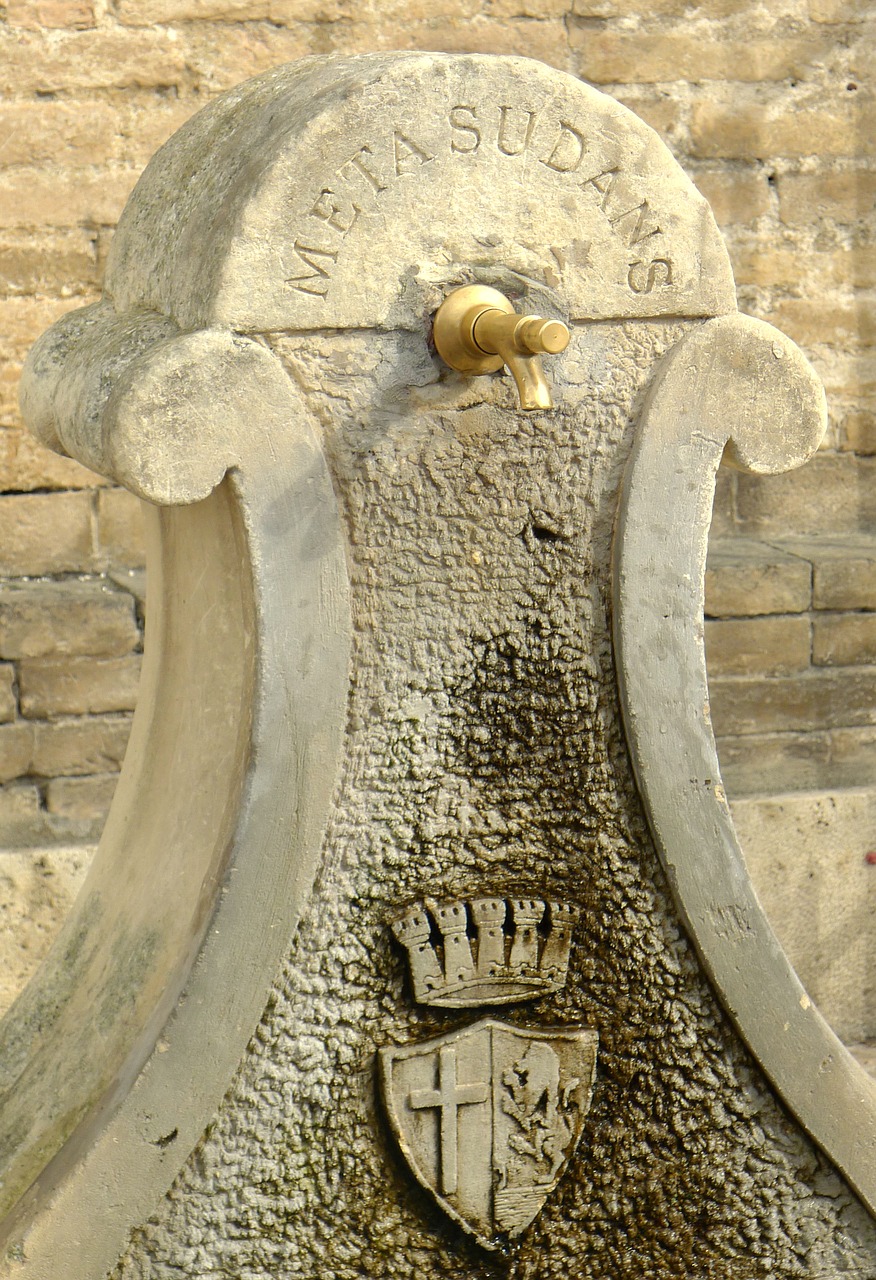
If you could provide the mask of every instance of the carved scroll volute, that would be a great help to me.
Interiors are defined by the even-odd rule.
[[[745,866],[724,792],[710,717],[703,637],[704,574],[716,474],[722,458],[737,468],[765,475],[789,470],[805,462],[817,448],[826,427],[826,402],[819,378],[792,341],[764,322],[738,315],[711,320],[688,335],[661,361],[646,399],[628,468],[615,539],[615,647],[625,725],[635,771],[655,841],[680,911],[714,985],[742,1035],[790,1109],[845,1175],[871,1210],[876,1209],[876,1085],[854,1061],[807,996],[764,915]]]

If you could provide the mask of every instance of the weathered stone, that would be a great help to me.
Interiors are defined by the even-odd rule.
[[[0,662],[0,723],[14,719],[17,709],[17,700],[15,692],[15,670],[13,664]]]
[[[0,172],[0,228],[36,226],[71,228],[85,224],[99,225],[111,222],[119,206],[129,195],[137,179],[137,172],[128,169],[74,170],[63,176],[64,185],[70,193],[61,206],[57,200],[59,176],[44,169],[28,168]]]
[[[62,102],[38,100],[27,102],[9,102],[0,104],[0,131],[6,140],[2,154],[3,166],[47,162],[57,165],[92,163],[96,153],[111,158],[116,135],[114,113],[109,104],[93,103],[86,112],[78,105]]]
[[[812,661],[815,666],[844,666],[876,664],[876,613],[867,615],[859,614],[832,615],[817,617],[813,620],[812,641]]]
[[[5,783],[11,780],[31,773],[31,764],[33,752],[33,729],[26,721],[15,721],[0,725],[0,783]]]
[[[127,33],[108,27],[102,30],[58,33],[18,33],[13,56],[0,61],[0,91],[5,94],[68,91],[87,91],[127,87],[180,87],[186,74],[184,49],[174,33],[156,31]]]
[[[876,1111],[848,1054],[802,1000],[745,871],[718,780],[700,639],[708,518],[720,459],[760,475],[804,462],[825,429],[824,394],[800,351],[773,327],[739,314],[715,224],[651,132],[584,84],[518,60],[395,54],[310,61],[238,89],[184,127],[143,177],[114,237],[105,300],[58,323],[29,356],[21,406],[38,436],[165,508],[155,528],[159,562],[152,651],[128,761],[84,901],[0,1037],[0,1097],[9,1079],[3,1198],[27,1189],[108,1090],[115,1108],[18,1230],[13,1246],[30,1270],[71,1258],[70,1220],[90,1223],[74,1254],[80,1274],[125,1277],[181,1270],[270,1274],[493,1275],[498,1260],[473,1251],[460,1226],[502,1253],[499,1269],[562,1276],[576,1257],[605,1275],[635,1267],[659,1278],[750,1270],[753,1240],[763,1276],[871,1267],[876,1231],[828,1168],[839,1168],[873,1209]],[[518,378],[450,374],[428,346],[428,319],[457,287],[478,280],[570,327],[573,341],[549,363],[554,409],[521,412],[522,353],[498,348]],[[425,941],[446,1004],[405,987],[390,931],[418,901],[442,936],[443,968],[429,926]],[[442,1012],[507,982],[550,986],[551,1007],[450,1025]],[[446,25],[453,41],[486,42],[494,28],[484,15]],[[727,468],[718,481],[731,500],[715,531],[736,528],[739,475]],[[506,40],[544,39],[555,19],[518,19]],[[550,1144],[522,1163],[524,1137],[543,1110]],[[130,1094],[117,1087],[135,1051],[148,1059]],[[21,660],[22,709],[29,710],[28,679],[50,660]],[[417,1198],[414,1177],[437,1197],[447,1219]],[[589,1138],[556,1187],[586,1118]],[[379,1051],[384,1085],[377,1115],[372,1068]],[[598,1032],[600,1068],[588,1093]]]
[[[84,293],[93,294],[99,284],[95,233],[80,228],[34,234],[33,230],[6,230],[0,234],[0,277],[10,294],[65,296]]]
[[[85,777],[53,778],[48,784],[46,790],[46,807],[49,814],[73,823],[93,834],[99,834],[105,820],[118,780],[117,773]]]
[[[0,585],[0,653],[3,657],[32,659],[51,656],[58,661],[65,655],[117,656],[128,653],[138,645],[140,637],[130,596],[97,579],[89,581],[72,581],[32,584],[8,583]]]
[[[876,610],[876,545],[870,540],[851,539],[843,542],[821,542],[808,548],[801,547],[801,553],[808,550],[813,562],[813,604],[816,609]]]
[[[847,670],[814,669],[801,675],[760,679],[724,677],[710,681],[711,709],[716,734],[722,736],[780,731],[800,731],[876,724],[876,668],[854,668]]]
[[[40,845],[44,846],[53,842],[56,836],[42,803],[39,789],[35,783],[14,781],[0,786],[0,833],[10,849],[22,849]]]
[[[25,659],[19,665],[20,704],[22,715],[32,718],[131,711],[136,705],[141,663],[139,654],[116,658]]]
[[[710,618],[731,618],[803,612],[810,608],[812,568],[805,558],[773,545],[745,539],[710,540],[705,586],[705,613]]]
[[[91,496],[84,492],[57,494],[22,494],[0,496],[0,574],[7,576],[36,576],[67,571],[86,572],[94,568],[95,556],[93,546]]]
[[[857,453],[868,454],[876,454],[876,411],[853,409],[846,414],[842,421],[842,430],[840,447]]]
[[[740,620],[735,618],[707,622],[705,632],[706,658],[710,675],[776,675],[805,671],[810,665],[812,641],[809,617],[770,616],[757,619]]]
[[[92,488],[104,482],[78,463],[50,451],[21,429],[0,429],[0,487],[18,491],[76,489]],[[49,516],[50,525],[54,523]]]
[[[815,37],[780,37],[775,32],[736,40],[729,38],[704,44],[692,39],[684,28],[661,32],[625,31],[609,28],[595,31],[589,24],[580,27],[573,21],[570,27],[570,44],[580,57],[580,73],[595,83],[663,82],[700,76],[715,80],[765,81],[795,75],[811,60],[825,54],[831,46],[827,39]],[[721,138],[723,120],[708,114],[707,107],[694,109],[692,130],[698,140],[710,139],[709,123],[717,124],[714,133]]]
[[[876,908],[876,867],[867,860],[876,821],[876,792],[871,788],[864,792],[815,794],[735,801],[733,808],[734,820],[752,877],[775,930],[809,994],[845,1041],[876,1039],[876,982],[872,961],[872,922]]]
[[[794,157],[815,155],[858,157],[872,152],[876,142],[871,137],[862,137],[859,110],[854,101],[837,102],[835,96],[823,90],[812,89],[798,96],[797,111],[789,111],[785,102],[764,102],[756,91],[747,96],[727,90],[695,105],[691,117],[691,133],[694,155],[710,158],[722,157],[745,159],[783,156]]]
[[[720,737],[718,741],[722,777],[729,795],[734,798],[752,795],[772,795],[798,791],[815,791],[825,788],[851,788],[871,786],[876,772],[876,728],[866,726],[858,728],[841,728],[820,731],[759,733]]]
[[[31,721],[30,726],[33,737],[31,768],[35,775],[46,778],[68,775],[86,775],[111,773],[119,771],[125,753],[131,726],[130,715],[118,714],[44,722]]]
[[[868,534],[876,523],[876,459],[846,455],[834,456],[820,454],[805,468],[787,475],[765,476],[740,475],[737,479],[737,508],[740,531],[749,536],[787,539],[809,535],[832,536]]]
[[[25,853],[0,850],[0,1016],[4,1013],[34,974],[56,936],[81,886],[93,853],[93,847],[79,845],[70,847],[58,846],[36,849]],[[4,793],[0,790],[0,813],[3,809]],[[5,837],[10,829],[1,824]]]
[[[98,496],[98,541],[100,558],[108,566],[123,568],[141,568],[145,563],[145,536],[142,503],[126,490],[117,488],[103,490]]]
[[[696,174],[695,180],[697,187],[708,201],[720,225],[748,224],[771,211],[773,198],[770,187],[765,175],[758,171],[734,171],[701,169]],[[734,263],[734,275],[739,279],[737,268],[738,255],[731,252]]]
[[[80,30],[97,26],[94,5],[91,0],[8,0],[7,9],[7,20],[11,26],[35,31],[54,28]]]
[[[830,733],[816,731],[799,733],[787,732],[719,736],[717,741],[722,779],[728,795],[732,799],[753,795],[770,795],[799,790],[812,790],[827,782],[833,786],[860,785],[859,772],[852,771],[852,782],[830,771],[831,753]],[[872,752],[864,752],[863,767],[871,770],[876,761],[876,734],[866,730],[874,739]]]
[[[831,169],[817,173],[783,173],[777,180],[782,221],[789,225],[809,225],[816,219],[822,218],[839,224],[852,224],[869,215],[876,197],[876,174],[870,168],[857,167],[838,171]]]

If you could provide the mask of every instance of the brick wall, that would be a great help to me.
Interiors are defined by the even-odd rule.
[[[60,313],[96,298],[112,226],[143,165],[163,140],[217,93],[271,65],[307,54],[401,48],[502,52],[534,56],[589,80],[619,98],[658,129],[711,202],[730,245],[743,309],[777,324],[804,346],[828,384],[832,427],[824,451],[804,474],[770,480],[721,476],[709,581],[709,650],[717,728],[730,789],[736,792],[870,780],[876,747],[876,494],[876,309],[876,260],[873,74],[876,57],[876,9],[872,0],[769,0],[761,5],[722,0],[629,0],[326,0],[9,0],[0,17],[0,772],[0,846],[89,838],[99,831],[126,742],[141,650],[142,539],[134,500],[33,444],[21,429],[15,401],[20,362],[30,344]]]

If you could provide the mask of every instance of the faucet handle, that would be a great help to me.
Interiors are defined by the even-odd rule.
[[[461,373],[480,374],[495,372],[506,365],[515,379],[522,409],[527,410],[553,407],[550,391],[539,357],[541,353],[556,354],[566,349],[571,333],[562,322],[533,315],[521,316],[514,312],[513,304],[500,292],[487,286],[469,285],[454,290],[444,301],[435,316],[433,333],[436,349],[444,362]]]

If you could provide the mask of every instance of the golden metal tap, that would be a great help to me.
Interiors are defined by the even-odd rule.
[[[512,303],[497,290],[481,285],[471,285],[455,289],[445,300],[434,317],[434,339],[437,352],[449,366],[462,373],[479,374],[494,372],[506,366],[515,380],[522,410],[552,408],[553,402],[540,358],[541,353],[556,354],[567,348],[571,334],[563,322],[515,313]]]

